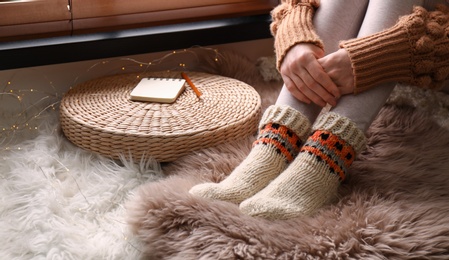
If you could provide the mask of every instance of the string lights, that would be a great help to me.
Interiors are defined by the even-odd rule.
[[[13,146],[20,141],[21,136],[31,137],[39,133],[39,124],[44,120],[43,115],[47,116],[48,112],[56,111],[63,93],[54,86],[52,81],[48,79],[47,75],[43,75],[35,69],[31,68],[21,70],[27,72],[33,71],[36,75],[27,75],[28,83],[24,83],[22,78],[17,77],[16,73],[5,79],[0,78],[0,119],[0,150],[10,150],[14,149],[21,150]],[[194,46],[186,49],[171,51],[159,57],[148,62],[144,62],[131,58],[120,58],[105,60],[96,63],[91,66],[84,72],[76,76],[73,82],[69,85],[69,89],[84,81],[95,77],[127,73],[138,72],[137,78],[141,78],[140,74],[151,71],[191,71],[199,68],[209,61],[220,62],[221,55],[217,49],[198,46]],[[28,86],[29,82],[33,82],[34,86]]]

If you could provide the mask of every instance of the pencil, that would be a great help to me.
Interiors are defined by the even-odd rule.
[[[198,98],[203,94],[198,90],[198,89],[193,83],[187,75],[183,72],[181,72],[181,76],[186,80],[189,85],[195,93]]]

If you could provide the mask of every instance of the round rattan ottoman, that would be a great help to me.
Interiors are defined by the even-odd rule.
[[[138,159],[147,158],[153,158],[160,162],[169,162],[198,149],[215,146],[225,142],[233,142],[239,138],[256,133],[261,111],[261,100],[259,94],[249,85],[238,80],[226,77],[197,72],[189,72],[188,75],[197,88],[203,93],[199,99],[194,91],[187,85],[184,91],[173,104],[130,101],[130,93],[143,77],[168,78],[181,78],[180,72],[167,71],[135,74],[124,74],[104,77],[82,83],[72,88],[63,96],[60,107],[60,120],[63,133],[71,142],[80,147],[115,159],[126,158]]]

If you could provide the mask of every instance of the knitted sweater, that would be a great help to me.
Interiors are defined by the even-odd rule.
[[[341,42],[340,47],[346,49],[350,58],[355,79],[355,93],[369,89],[383,82],[402,82],[425,88],[438,89],[442,82],[449,79],[449,8],[445,6],[438,6],[436,11],[427,12],[423,7],[415,7],[412,14],[401,17],[393,27],[372,35],[364,37]],[[313,28],[312,21],[314,10],[319,7],[317,1],[284,0],[282,4],[273,10],[273,21],[271,26],[272,32],[275,37],[275,45],[278,68],[289,49],[299,42],[309,42],[322,47],[322,43]]]
[[[421,7],[415,7],[412,14],[401,17],[393,27],[378,33],[365,37],[342,42],[340,46],[347,50],[351,61],[355,78],[355,92],[361,92],[383,82],[402,82],[425,88],[438,89],[445,80],[449,79],[449,8],[445,6],[439,6],[436,11],[429,12]]]
[[[271,31],[275,38],[275,48],[277,60],[277,67],[279,68],[287,52],[295,45],[299,43],[311,43],[316,45],[321,48],[323,48],[323,44],[313,28],[312,19],[316,9],[319,5],[319,0],[282,0],[281,4],[274,8],[271,14],[272,16]]]

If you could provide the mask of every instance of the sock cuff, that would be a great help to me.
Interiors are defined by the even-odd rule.
[[[278,124],[286,127],[293,132],[300,138],[302,142],[305,142],[309,134],[311,129],[311,125],[308,119],[303,114],[296,110],[288,106],[272,105],[266,109],[261,119],[259,126],[259,130],[263,129],[269,123],[273,124]]]
[[[366,145],[366,138],[363,132],[357,126],[357,125],[348,118],[333,112],[327,112],[327,113],[320,115],[313,126],[313,131],[319,130],[323,130],[328,131],[342,139],[350,145],[352,146],[356,154],[357,155]]]

